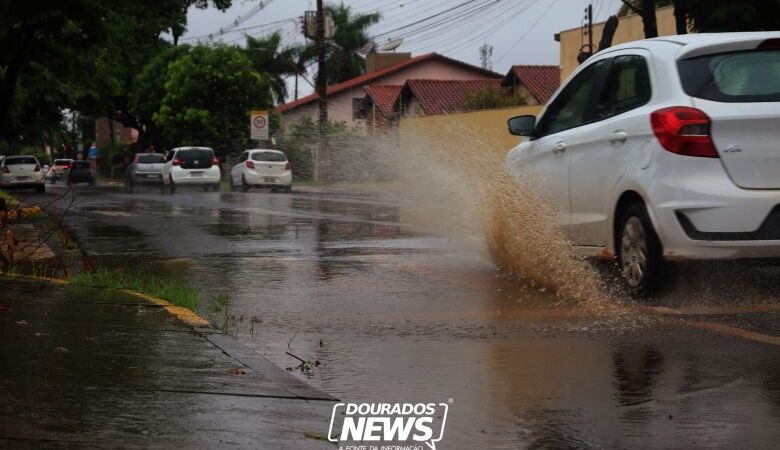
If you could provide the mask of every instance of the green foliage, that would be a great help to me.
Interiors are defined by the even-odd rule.
[[[34,156],[42,164],[49,164],[49,157],[46,152],[44,148],[35,146],[27,146],[20,148],[18,155],[25,155]]]
[[[312,150],[320,144],[319,126],[311,117],[305,116],[289,126],[289,131],[278,134],[278,147],[286,153],[294,168],[293,173],[297,180],[309,180],[313,178],[313,167]],[[358,129],[348,126],[342,122],[329,122],[326,128],[326,140],[329,149],[338,149],[340,154],[353,154],[360,151],[365,145],[365,138]],[[324,151],[328,153],[327,147]]]
[[[756,0],[737,2],[730,0],[713,0],[705,1],[685,0],[688,16],[695,31],[700,32],[726,32],[749,31],[770,31],[780,29],[780,0]]]
[[[200,145],[237,150],[246,146],[248,142],[248,126],[250,110],[254,108],[267,108],[272,106],[266,77],[254,71],[252,64],[240,49],[223,45],[209,46],[202,45],[194,47],[169,64],[164,86],[165,92],[159,111],[153,115],[153,120],[163,131],[163,136],[173,145]]]
[[[247,37],[247,44],[244,50],[257,72],[267,74],[270,89],[277,103],[284,103],[287,96],[287,88],[286,77],[305,72],[304,65],[301,56],[303,49],[302,45],[282,46],[282,35],[278,31],[261,38]]]
[[[177,306],[182,306],[193,310],[197,310],[199,303],[198,291],[194,288],[183,282],[176,280],[164,279],[157,276],[140,271],[99,269],[93,272],[80,272],[74,275],[72,282],[72,286],[120,290],[127,289],[166,300]]]
[[[370,41],[367,30],[370,26],[378,23],[381,18],[380,13],[353,14],[351,7],[342,4],[332,4],[326,6],[327,11],[332,15],[336,29],[333,39],[327,43],[327,53],[328,57],[326,65],[327,81],[329,85],[336,84],[358,76],[365,72],[365,60],[359,51]],[[316,48],[311,42],[302,53],[303,59],[308,61],[316,59]]]
[[[524,99],[520,97],[510,95],[498,88],[487,88],[467,96],[464,105],[466,110],[476,110],[502,108],[518,106],[525,104]]]

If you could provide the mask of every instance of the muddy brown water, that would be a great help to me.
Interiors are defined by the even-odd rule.
[[[452,401],[447,429],[438,449],[507,448],[774,448],[780,436],[780,352],[777,347],[687,327],[677,320],[628,312],[621,300],[609,308],[583,308],[581,299],[565,297],[544,284],[500,275],[480,239],[436,230],[409,219],[398,193],[384,188],[277,194],[263,192],[207,194],[183,190],[175,196],[161,196],[153,190],[129,194],[113,191],[83,192],[68,221],[84,247],[101,261],[113,265],[142,264],[157,272],[185,277],[204,291],[230,293],[231,332],[284,368],[297,364],[285,351],[321,364],[308,375],[293,371],[300,377],[345,401]],[[656,303],[675,306],[718,303],[727,305],[775,302],[776,268],[741,269],[746,283],[733,283],[709,267],[703,270],[684,269],[685,282]],[[754,324],[776,323],[776,313],[749,319]],[[711,286],[705,293],[695,287]]]

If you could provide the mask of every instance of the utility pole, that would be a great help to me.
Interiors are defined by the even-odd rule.
[[[591,2],[588,6],[588,33],[589,43],[588,52],[592,55],[595,53],[593,43],[593,5]]]
[[[326,59],[325,30],[325,14],[323,0],[317,0],[316,31],[315,39],[317,54],[318,70],[316,84],[316,88],[318,95],[319,119],[319,132],[318,147],[315,162],[315,181],[321,181],[323,177],[323,155],[328,153],[327,133],[328,117],[327,88]]]

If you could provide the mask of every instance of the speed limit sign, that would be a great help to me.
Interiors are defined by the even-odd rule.
[[[269,140],[269,132],[268,111],[252,111],[251,116],[250,127],[251,131],[250,136],[253,140]]]

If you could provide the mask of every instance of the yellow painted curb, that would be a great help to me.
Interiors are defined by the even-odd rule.
[[[165,300],[154,297],[135,291],[134,290],[121,290],[126,293],[146,300],[163,307],[167,311],[177,317],[181,321],[192,326],[210,326],[210,322],[206,320],[188,308],[179,306],[176,306]]]
[[[132,290],[124,289],[121,292],[143,299],[160,306],[173,315],[179,320],[184,323],[191,326],[211,326],[211,323],[188,308],[174,305],[167,301]],[[62,286],[68,285],[72,282],[66,279],[35,276],[33,275],[4,274],[4,276],[49,282]]]

